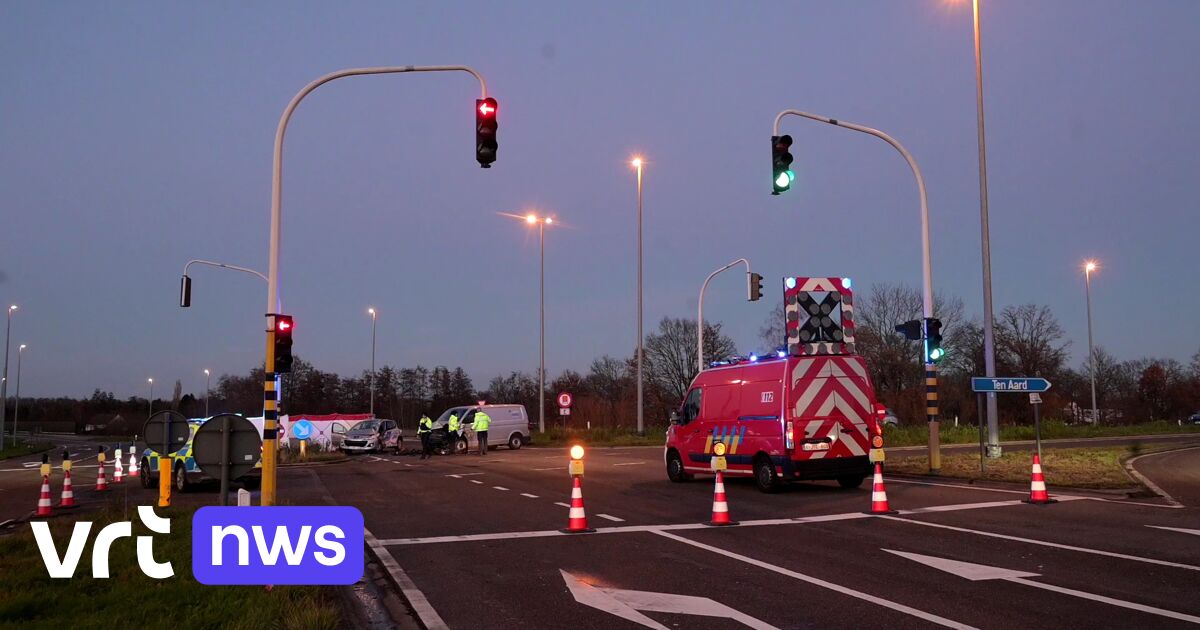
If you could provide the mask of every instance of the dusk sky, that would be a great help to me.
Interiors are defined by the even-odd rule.
[[[605,354],[628,357],[635,345],[635,153],[645,155],[646,330],[664,316],[694,317],[698,288],[709,271],[742,256],[767,278],[765,300],[747,304],[743,274],[729,272],[710,285],[705,315],[723,323],[744,353],[759,348],[757,331],[780,296],[783,275],[850,276],[860,291],[877,282],[920,286],[919,198],[901,155],[876,138],[792,117],[783,126],[794,138],[796,184],[784,196],[770,196],[770,124],[780,109],[795,108],[883,129],[905,144],[921,165],[929,189],[935,290],[961,297],[974,318],[982,313],[975,91],[970,1],[898,0],[873,2],[161,3],[6,2],[0,8],[0,299],[21,306],[13,321],[12,348],[27,342],[21,394],[85,396],[95,388],[144,397],[149,376],[162,396],[181,378],[186,391],[203,391],[203,370],[243,373],[263,360],[265,284],[250,276],[193,266],[193,308],[178,308],[178,281],[186,260],[202,258],[266,270],[272,143],[280,112],[299,88],[325,72],[356,66],[467,64],[482,72],[499,104],[499,157],[493,169],[480,170],[473,156],[475,80],[463,73],[355,77],[325,85],[306,99],[293,118],[285,146],[282,294],[285,311],[296,316],[296,354],[323,369],[354,375],[370,366],[370,305],[378,309],[378,364],[464,366],[480,388],[501,371],[537,372],[537,232],[497,212],[546,211],[562,223],[546,233],[547,368],[551,377]],[[1197,268],[1200,2],[982,0],[995,307],[1031,302],[1050,305],[1072,341],[1070,365],[1080,366],[1088,349],[1082,261],[1094,256],[1102,266],[1093,281],[1095,341],[1122,359],[1150,356],[1187,360],[1199,347]]]

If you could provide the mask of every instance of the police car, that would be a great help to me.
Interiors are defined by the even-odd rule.
[[[176,491],[187,492],[198,483],[214,479],[202,472],[196,463],[193,454],[193,441],[197,431],[208,419],[190,419],[188,423],[190,432],[189,437],[183,448],[171,455],[172,463],[172,482]],[[148,447],[143,451],[140,464],[140,478],[144,488],[154,488],[158,486],[159,468],[159,453],[152,448]],[[261,480],[261,457],[253,469],[238,479],[248,488],[257,488]]]

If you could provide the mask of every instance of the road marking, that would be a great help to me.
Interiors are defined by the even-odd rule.
[[[1126,461],[1124,465],[1127,472],[1153,492],[1157,494],[1173,506],[1180,507],[1184,506],[1176,500],[1148,478],[1136,470],[1133,465],[1137,461],[1143,458],[1148,457],[1196,449],[1200,447],[1191,447],[1189,448],[1176,449],[1137,456]]]
[[[1200,530],[1162,526],[1150,525],[1145,525],[1148,527],[1164,530],[1172,531],[1194,535],[1200,536]]]
[[[561,470],[561,466],[555,466],[557,467],[539,468],[535,468],[531,470],[538,471],[557,470]]]
[[[447,474],[446,477],[456,478],[457,479],[461,479],[463,475],[459,474]]]
[[[1029,490],[1016,490],[973,486],[972,485],[921,481],[889,477],[889,483],[898,483],[953,488],[976,491],[994,492],[1025,495],[1029,494]],[[1055,493],[1054,498],[1060,500],[1087,500],[1125,505],[1175,509],[1185,507],[1181,505],[1169,505],[1103,498],[1099,497],[1076,495],[1066,495]]]
[[[504,487],[498,486],[493,486],[493,488],[502,491],[508,491],[509,489]]]
[[[654,531],[655,534],[714,553],[724,557],[734,559],[814,585],[916,617],[932,623],[947,627],[965,629],[974,627],[895,602],[871,595],[824,580],[800,573],[726,550],[720,550],[705,544],[663,531]]]
[[[425,628],[432,630],[448,630],[448,626],[432,606],[426,597],[417,587],[382,543],[368,530],[364,529],[364,535],[367,544],[379,559],[405,597]]]
[[[470,481],[473,483],[482,485],[483,483],[482,481],[471,479]]]
[[[882,515],[877,517],[925,526],[1014,541],[1092,554],[1190,570],[1200,571],[1200,566],[1191,565],[1106,551],[1020,537],[929,522]]]
[[[563,502],[556,502],[555,505],[561,506],[564,507],[569,508],[572,507],[568,504]]]
[[[626,520],[621,518],[616,517],[606,514],[602,513],[598,513],[597,516],[604,519],[615,522],[623,522]]]
[[[537,495],[526,493],[521,493],[521,496],[536,499],[540,497]]]
[[[671,630],[667,627],[637,611],[643,611],[715,617],[732,620],[757,630],[780,630],[776,627],[708,598],[676,594],[606,588],[591,585],[560,569],[560,574],[577,602],[655,630]]]
[[[474,476],[486,474],[482,472],[475,472],[471,473],[448,474],[444,476],[460,479],[464,477]]]
[[[647,463],[643,461],[636,462],[628,462],[611,464],[614,466],[622,466],[637,465],[641,465]]]
[[[912,553],[884,549],[882,550],[971,581],[1002,580],[1063,594],[1156,615],[1193,623],[1200,623],[1200,617],[1108,597],[1030,580],[1026,578],[1041,576],[1040,574],[1013,570]]]

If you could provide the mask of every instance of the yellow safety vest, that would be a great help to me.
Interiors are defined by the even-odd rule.
[[[484,411],[478,411],[475,416],[473,427],[476,432],[487,431],[490,424],[490,418]]]
[[[460,429],[460,421],[456,414],[452,414],[448,421],[448,430],[452,432],[458,432]]]
[[[424,415],[419,421],[419,425],[418,434],[426,433],[431,432],[432,428],[432,423],[431,419]]]

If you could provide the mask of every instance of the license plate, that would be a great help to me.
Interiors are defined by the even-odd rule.
[[[885,454],[883,449],[871,449],[869,455],[869,460],[871,463],[884,462],[885,460]]]

